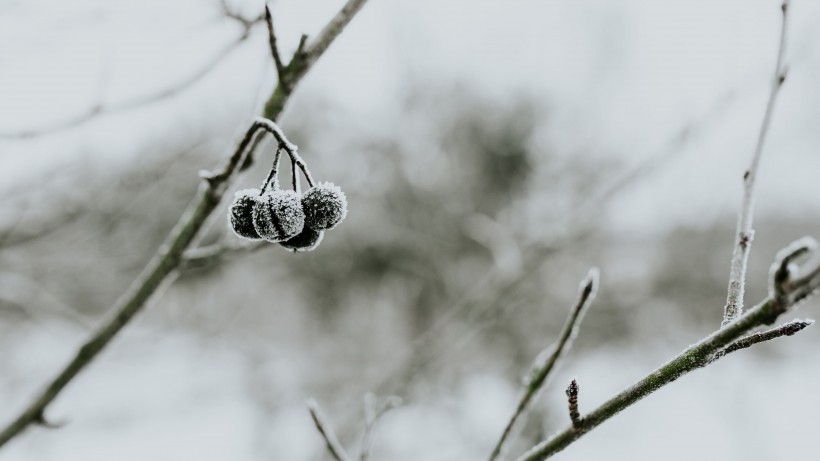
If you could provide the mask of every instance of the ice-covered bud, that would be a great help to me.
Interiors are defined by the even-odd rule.
[[[312,251],[318,247],[322,240],[325,232],[315,230],[305,225],[301,233],[291,238],[280,243],[280,245],[289,250],[296,252],[307,252]]]
[[[301,200],[303,209],[305,214],[305,225],[315,230],[328,230],[333,228],[343,220],[347,213],[347,202],[346,197],[339,187],[329,182],[324,182],[310,188],[303,195]]]
[[[236,192],[234,200],[229,210],[228,217],[230,225],[235,234],[244,238],[257,240],[261,238],[255,229],[253,222],[252,212],[260,193],[260,189],[244,189]]]
[[[281,242],[299,234],[304,229],[305,215],[302,209],[298,194],[291,190],[272,190],[258,198],[252,213],[254,227],[259,236],[268,242]]]

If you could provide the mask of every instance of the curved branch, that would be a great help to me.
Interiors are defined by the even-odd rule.
[[[250,20],[239,17],[226,12],[226,16],[241,22],[244,28],[242,34],[219,51],[198,70],[172,86],[150,95],[115,104],[108,105],[97,103],[83,112],[51,124],[45,124],[29,129],[17,131],[0,132],[0,138],[11,139],[23,139],[47,135],[72,129],[82,125],[100,116],[121,113],[171,98],[185,91],[203,79],[214,70],[245,41],[249,38],[251,29],[260,19]]]

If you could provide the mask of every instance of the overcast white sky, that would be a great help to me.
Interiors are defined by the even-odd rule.
[[[688,123],[697,126],[683,153],[618,198],[612,220],[618,230],[645,231],[710,221],[732,215],[740,200],[740,178],[753,149],[773,69],[780,18],[777,0],[685,1],[564,1],[372,0],[299,88],[300,94],[325,97],[334,109],[372,131],[403,121],[399,103],[408,84],[462,85],[499,100],[524,95],[549,105],[551,123],[542,133],[569,153],[581,150],[594,157],[616,156],[634,164],[660,151]],[[0,1],[0,133],[60,122],[99,101],[112,105],[154,93],[185,78],[238,35],[238,27],[219,18],[217,0],[140,1],[85,0],[72,1]],[[253,37],[193,88],[170,100],[104,118],[76,129],[36,139],[0,140],[0,189],[5,193],[60,165],[76,163],[123,167],[174,128],[221,135],[225,144],[256,112],[260,97],[273,83],[263,28],[258,27]],[[820,144],[820,96],[816,83],[820,74],[820,1],[793,0],[787,57],[790,74],[779,101],[760,177],[759,208],[801,214],[820,210],[816,177],[820,163],[815,151]],[[303,31],[314,35],[342,2],[327,0],[278,0],[273,5],[282,48],[291,51]],[[241,3],[249,17],[257,12],[259,1]]]

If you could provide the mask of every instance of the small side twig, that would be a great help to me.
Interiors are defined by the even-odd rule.
[[[814,324],[814,320],[809,319],[805,320],[796,319],[769,330],[752,334],[742,338],[730,344],[720,355],[721,357],[736,351],[748,348],[756,344],[785,336],[792,336],[810,325]]]
[[[573,428],[580,429],[582,425],[582,420],[579,413],[578,404],[579,387],[577,383],[577,379],[573,378],[567,388],[566,393],[568,400],[568,409],[569,415]]]
[[[501,456],[514,430],[517,423],[526,413],[530,406],[546,383],[565,352],[569,350],[577,333],[586,310],[596,296],[599,283],[599,269],[594,267],[589,270],[587,277],[580,284],[580,290],[578,299],[567,319],[557,341],[539,354],[532,367],[518,404],[489,457],[489,461],[494,461]]]
[[[306,403],[314,423],[324,440],[328,450],[332,457],[337,461],[352,461],[352,460],[339,441],[334,432],[326,417],[319,407],[318,403],[313,399],[308,399]]]
[[[742,202],[738,217],[734,248],[732,256],[727,298],[724,310],[722,326],[726,325],[741,315],[744,307],[745,279],[750,248],[754,237],[754,232],[752,227],[754,210],[754,189],[764,146],[773,114],[777,97],[786,77],[786,70],[783,65],[783,60],[786,44],[788,9],[788,0],[784,0],[782,4],[782,19],[780,37],[774,73],[769,97],[759,131],[755,150],[749,167],[743,175],[744,189]]]

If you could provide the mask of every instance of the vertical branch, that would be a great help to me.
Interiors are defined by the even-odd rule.
[[[327,419],[319,407],[318,403],[314,399],[309,399],[306,403],[314,423],[317,429],[325,441],[328,450],[332,457],[337,461],[352,461],[339,441]]]
[[[741,207],[738,216],[737,227],[731,265],[727,299],[724,309],[722,325],[726,325],[741,315],[744,307],[745,279],[750,248],[754,237],[753,225],[754,201],[754,190],[763,149],[773,114],[777,97],[786,77],[786,70],[783,65],[786,42],[788,11],[788,0],[784,0],[781,7],[782,17],[780,37],[774,73],[769,98],[760,128],[754,153],[749,167],[744,174],[744,190]]]
[[[286,69],[281,58],[278,48],[277,39],[275,32],[271,10],[269,5],[266,1],[265,8],[265,20],[267,25],[269,38],[269,45],[277,73],[277,77],[280,83],[284,85],[283,76],[284,78]]]
[[[510,439],[518,421],[525,415],[530,406],[546,383],[565,352],[570,348],[577,333],[586,310],[595,297],[599,283],[599,270],[593,267],[580,285],[580,290],[577,302],[571,311],[557,341],[552,345],[541,352],[533,365],[518,404],[489,457],[489,461],[495,461],[501,456],[507,443]]]

